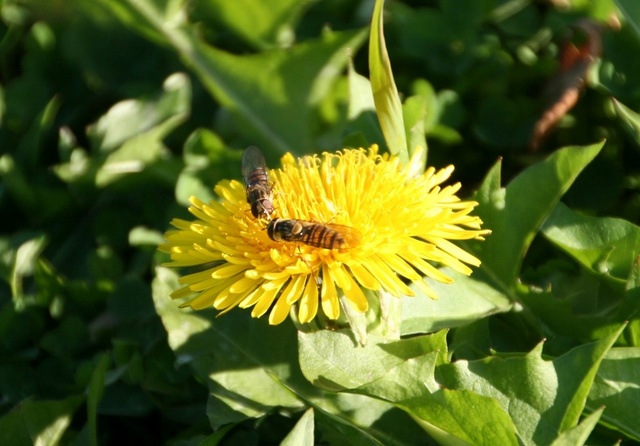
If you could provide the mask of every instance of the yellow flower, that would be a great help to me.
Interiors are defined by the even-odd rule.
[[[274,218],[302,220],[324,224],[347,226],[360,237],[339,249],[320,248],[297,242],[275,241],[269,238],[264,221],[253,218],[246,200],[244,185],[237,181],[221,181],[214,189],[221,200],[204,203],[192,196],[189,211],[198,219],[194,221],[175,219],[171,222],[176,229],[165,233],[166,243],[159,248],[171,255],[170,267],[204,266],[205,270],[181,277],[180,281],[184,286],[173,293],[172,298],[189,298],[184,305],[199,309],[212,306],[225,312],[235,307],[252,308],[252,317],[260,317],[270,310],[269,323],[279,325],[287,316],[292,306],[297,303],[299,321],[306,324],[317,315],[319,305],[326,317],[336,320],[340,315],[339,294],[343,294],[351,305],[361,312],[367,311],[368,303],[362,289],[385,290],[394,296],[415,295],[405,282],[412,280],[425,295],[437,298],[422,276],[447,283],[453,282],[434,265],[445,265],[467,275],[472,271],[466,264],[478,266],[480,261],[449,241],[480,238],[491,231],[481,229],[482,220],[469,214],[478,203],[460,200],[456,195],[461,185],[440,186],[452,173],[453,165],[437,171],[431,167],[420,177],[410,177],[408,171],[396,158],[378,154],[375,145],[367,151],[359,149],[306,157],[296,160],[289,154],[283,156],[283,168],[270,171],[273,190]]]

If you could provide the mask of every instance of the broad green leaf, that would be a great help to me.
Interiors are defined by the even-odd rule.
[[[314,125],[313,108],[326,93],[348,61],[348,55],[362,44],[366,33],[359,31],[325,33],[321,39],[300,44],[290,50],[281,50],[245,56],[236,56],[195,41],[190,41],[191,49],[182,52],[185,64],[193,70],[218,102],[232,112],[247,139],[251,139],[264,147],[281,153],[290,152],[301,154],[313,150],[312,133]]]
[[[603,274],[621,280],[626,280],[631,271],[632,264],[640,252],[640,227],[622,219],[593,217],[578,214],[559,202],[556,207],[543,225],[541,229],[546,238],[591,271],[597,274]]]
[[[585,418],[575,427],[569,429],[560,434],[553,442],[550,446],[571,446],[584,445],[586,444],[590,434],[596,426],[605,408],[602,407],[597,410]]]
[[[613,348],[606,355],[599,369],[588,397],[587,404],[591,409],[603,406],[607,406],[601,418],[602,423],[640,442],[640,427],[637,416],[640,411],[640,348],[635,348]]]
[[[525,253],[538,230],[556,205],[559,200],[582,170],[599,152],[604,143],[583,147],[569,147],[557,151],[543,161],[530,167],[512,180],[506,188],[500,188],[500,165],[498,164],[490,171],[475,197],[481,203],[476,212],[484,221],[483,228],[490,228],[493,232],[484,242],[473,245],[483,263],[473,274],[484,273],[507,292],[515,283]]]
[[[173,273],[159,267],[153,286],[154,303],[167,332],[170,346],[175,352],[179,363],[192,365],[200,378],[207,382],[211,394],[208,410],[212,426],[216,428],[227,423],[242,421],[248,418],[262,416],[277,406],[293,410],[303,408],[302,401],[288,389],[291,379],[296,379],[297,368],[291,361],[295,356],[295,337],[289,325],[270,327],[263,321],[251,320],[249,312],[235,311],[217,319],[209,312],[196,312],[180,309],[176,303],[170,300],[169,295],[175,285],[176,278]],[[304,380],[300,378],[299,383],[304,386]]]
[[[597,342],[582,345],[551,361],[542,360],[542,343],[524,357],[515,356],[504,358],[493,357],[477,361],[461,361],[440,366],[437,371],[438,382],[450,389],[465,389],[496,399],[509,414],[517,427],[520,440],[527,445],[550,444],[561,433],[576,426],[584,408],[584,404],[599,367],[605,355],[622,331],[622,326],[617,331]]]
[[[435,281],[430,281],[429,285],[439,297],[437,301],[421,294],[419,289],[411,285],[412,290],[417,294],[413,297],[402,297],[402,314],[401,331],[402,335],[431,332],[447,328],[451,328],[470,323],[480,318],[494,314],[508,311],[513,307],[510,299],[498,290],[486,283],[456,272],[444,267],[443,272],[455,281],[451,284],[445,284]]]
[[[318,40],[302,43],[289,50],[279,50],[244,56],[237,56],[207,45],[199,40],[195,34],[186,33],[166,23],[158,10],[150,2],[142,0],[127,0],[127,5],[143,17],[148,25],[164,35],[166,41],[180,56],[184,64],[193,71],[216,100],[237,118],[238,131],[242,132],[243,138],[259,144],[262,148],[282,153],[289,152],[301,154],[313,150],[312,132],[315,125],[312,106],[319,103],[347,63],[349,57],[363,42],[366,35],[365,31],[327,32]]]
[[[417,337],[405,340],[391,341],[387,339],[371,335],[366,346],[360,346],[349,330],[333,331],[324,330],[311,333],[299,333],[299,353],[301,369],[307,379],[316,386],[331,391],[357,390],[384,380],[385,383],[395,381],[394,385],[387,389],[380,389],[378,393],[384,392],[384,397],[389,400],[405,399],[422,390],[425,383],[408,373],[422,368],[425,373],[423,379],[428,379],[428,368],[433,369],[437,360],[443,360],[444,351],[439,349],[446,349],[444,332],[430,336]],[[393,392],[399,392],[395,397]]]
[[[431,436],[441,444],[462,445],[519,445],[515,427],[507,414],[495,399],[486,397],[473,392],[452,390],[443,388],[431,394],[427,394],[401,403],[398,405],[408,411]]]
[[[407,163],[412,149],[407,147],[407,143],[401,103],[395,83],[385,42],[383,30],[383,18],[384,0],[376,0],[371,26],[369,48],[369,62],[370,78],[376,110],[380,125],[390,152],[398,156],[403,163]]]
[[[414,417],[421,420],[419,424],[433,436],[438,433],[474,444],[517,444],[513,427],[505,413],[493,399],[471,393],[443,390],[432,374],[437,364],[444,362],[446,355],[445,332],[395,341],[369,335],[368,345],[360,347],[349,331],[332,332],[326,331],[299,335],[301,369],[306,377],[317,386],[334,391],[347,391],[371,396],[392,402]]]
[[[276,0],[265,2],[258,0],[242,0],[232,1],[218,0],[208,1],[199,0],[192,2],[195,15],[203,15],[206,19],[231,31],[256,48],[267,48],[275,46],[287,46],[293,42],[296,24],[304,10],[311,5],[312,1],[288,0]]]
[[[576,273],[558,268],[543,285],[544,289],[533,286],[528,291],[518,290],[519,300],[544,324],[545,334],[553,334],[553,338],[549,340],[549,346],[555,346],[558,341],[562,350],[567,348],[561,346],[562,342],[570,339],[588,342],[617,331],[617,327],[640,308],[640,301],[637,297],[633,299],[626,295],[622,286],[618,284],[611,284],[609,280],[603,280],[584,270]]]
[[[307,410],[299,420],[291,431],[280,444],[282,446],[312,446],[315,444],[314,437],[314,413],[312,408]]]
[[[196,376],[207,384],[210,394],[207,411],[211,425],[216,428],[225,424],[241,422],[249,418],[257,418],[273,412],[296,412],[310,406],[325,413],[354,437],[353,444],[387,444],[388,440],[378,443],[377,438],[388,439],[393,437],[393,432],[379,432],[369,428],[363,420],[380,418],[393,407],[387,403],[372,401],[367,398],[357,395],[325,393],[310,384],[303,376],[298,363],[295,332],[290,324],[284,323],[278,326],[269,326],[266,320],[251,319],[248,311],[238,309],[216,318],[213,312],[205,311],[194,312],[182,309],[168,297],[170,292],[178,287],[176,274],[164,268],[156,268],[157,276],[153,283],[153,297],[156,309],[168,334],[169,343],[176,356],[178,364],[192,367]]]
[[[626,285],[621,280],[612,280],[610,276],[602,274],[596,274],[584,268],[577,269],[572,265],[554,262],[542,269],[549,269],[542,282],[530,287],[528,291],[519,291],[519,298],[543,323],[547,332],[555,334],[549,341],[549,346],[559,341],[560,345],[568,340],[588,342],[608,335],[617,330],[617,326],[630,320],[630,315],[640,314],[640,263],[635,258]],[[628,323],[623,335],[618,341],[618,345],[633,346],[640,346],[640,321],[635,317]],[[567,348],[561,346],[562,351]]]
[[[42,446],[58,444],[71,422],[75,412],[84,400],[84,396],[73,396],[57,401],[24,401],[0,419],[0,444],[16,446]]]
[[[625,19],[630,25],[636,33],[638,38],[640,39],[640,5],[637,1],[633,0],[615,0],[615,2],[622,13]]]

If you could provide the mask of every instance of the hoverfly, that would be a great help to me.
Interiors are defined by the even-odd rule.
[[[256,218],[263,216],[270,220],[274,209],[272,201],[273,197],[268,173],[264,156],[260,150],[254,146],[250,146],[243,151],[241,166],[243,180],[246,188],[246,195],[247,201],[250,205],[252,215]]]
[[[357,230],[348,226],[333,224],[325,224],[293,219],[283,219],[277,218],[270,221],[267,227],[268,236],[275,241],[298,242],[319,248],[336,249],[353,248],[359,243],[361,236]]]

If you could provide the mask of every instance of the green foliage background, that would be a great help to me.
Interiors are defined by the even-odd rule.
[[[640,263],[640,60],[640,8],[635,0],[543,2],[524,0],[387,1],[383,34],[403,107],[404,134],[376,107],[369,78],[376,87],[384,67],[368,63],[368,33],[374,1],[224,0],[0,0],[0,444],[168,444],[172,445],[293,444],[349,445],[499,444],[555,445],[640,443]],[[213,199],[212,186],[221,178],[239,178],[241,148],[260,145],[272,167],[287,150],[297,155],[384,143],[389,128],[412,149],[427,137],[429,165],[440,167],[453,163],[464,194],[482,203],[477,210],[493,234],[484,242],[463,245],[484,261],[471,278],[455,276],[455,285],[433,284],[441,300],[403,299],[396,326],[371,327],[367,346],[356,346],[347,330],[298,333],[289,321],[274,328],[238,309],[216,320],[215,313],[182,311],[167,297],[177,285],[177,274],[159,266],[167,258],[155,250],[172,217],[185,217],[188,196]],[[549,102],[542,92],[558,76],[561,47],[585,18],[602,24],[602,55],[591,67],[579,102],[535,152],[528,150],[533,126]],[[607,25],[613,14],[623,22],[619,30]]]

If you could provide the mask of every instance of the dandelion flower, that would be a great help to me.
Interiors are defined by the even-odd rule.
[[[320,309],[327,317],[334,320],[340,316],[339,295],[344,295],[351,306],[361,312],[367,311],[368,305],[363,289],[377,291],[384,290],[394,296],[415,295],[407,283],[412,282],[427,296],[437,298],[425,280],[434,279],[448,284],[453,281],[436,267],[442,264],[467,275],[472,274],[469,265],[478,266],[480,261],[454,244],[451,240],[480,239],[491,231],[481,229],[482,220],[470,214],[477,202],[460,200],[456,195],[461,185],[440,186],[451,176],[453,165],[437,171],[430,167],[420,176],[413,178],[397,158],[378,154],[377,145],[369,149],[347,150],[296,159],[289,153],[282,158],[282,169],[270,170],[273,192],[274,218],[340,225],[352,228],[359,236],[337,249],[320,248],[303,243],[270,239],[265,221],[253,217],[246,199],[245,188],[238,180],[222,181],[214,188],[221,200],[205,203],[192,196],[189,211],[196,217],[196,221],[172,220],[175,229],[167,232],[161,250],[170,254],[172,267],[204,267],[202,271],[180,277],[181,287],[171,297],[187,299],[184,306],[201,309],[213,306],[224,313],[236,307],[252,309],[252,317],[260,317],[269,311],[269,324],[278,324],[285,320],[292,306],[297,304],[298,320],[304,324],[314,319]]]

